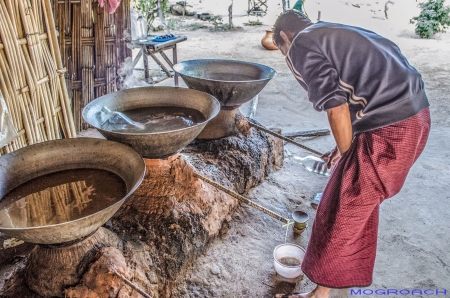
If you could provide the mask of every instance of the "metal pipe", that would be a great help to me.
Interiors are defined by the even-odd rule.
[[[297,137],[315,137],[328,135],[330,134],[330,130],[328,129],[318,129],[320,130],[301,131],[298,132],[284,133],[283,136],[288,138],[293,139]]]
[[[151,296],[145,292],[138,286],[130,280],[128,279],[117,271],[115,268],[111,268],[116,275],[117,276],[132,288],[135,290],[144,297],[147,298],[151,298]]]
[[[250,120],[249,123],[249,125],[257,129],[265,132],[281,139],[285,141],[293,144],[301,148],[319,156],[322,156],[323,154],[313,149],[303,145],[284,136],[269,130],[266,128],[262,126],[258,125],[254,123]]]
[[[196,177],[202,180],[220,190],[231,196],[236,199],[256,209],[261,211],[270,216],[288,225],[291,221],[272,211],[246,198],[231,190],[230,190],[215,182],[195,172],[194,173],[194,177]]]

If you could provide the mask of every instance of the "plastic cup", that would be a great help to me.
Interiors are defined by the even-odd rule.
[[[292,279],[300,276],[302,272],[301,268],[301,264],[304,258],[305,250],[301,247],[295,244],[285,243],[287,244],[282,244],[277,246],[274,250],[273,254],[274,258],[274,266],[275,270],[279,275],[283,277]],[[298,261],[298,265],[291,265],[286,263],[287,260],[293,261],[294,259]]]

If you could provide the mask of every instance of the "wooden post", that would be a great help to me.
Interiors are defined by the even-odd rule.
[[[228,6],[229,22],[229,26],[230,30],[232,28],[234,28],[234,26],[232,20],[233,3],[233,0],[231,0],[231,3],[229,7]]]

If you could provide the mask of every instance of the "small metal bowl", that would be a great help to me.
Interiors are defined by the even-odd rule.
[[[309,219],[309,215],[302,211],[295,211],[292,213],[292,217],[294,221],[294,225],[293,229],[296,234],[300,234],[304,232],[308,226],[307,222]]]

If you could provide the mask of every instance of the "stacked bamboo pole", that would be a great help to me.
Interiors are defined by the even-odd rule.
[[[63,76],[65,71],[61,58],[50,0],[0,0],[0,88],[4,97],[14,125],[19,135],[8,145],[0,149],[0,155],[7,153],[25,146],[44,141],[56,139],[63,137],[76,137],[76,133],[65,80]]]
[[[34,143],[65,137],[76,137],[76,132],[88,127],[81,117],[83,107],[95,98],[119,89],[117,70],[127,57],[131,57],[131,51],[127,46],[124,32],[131,28],[130,11],[130,0],[123,0],[115,14],[108,14],[105,8],[100,8],[98,2],[94,0],[0,0],[0,87],[8,107],[14,125],[19,135],[15,140],[0,150],[1,155]],[[53,16],[57,18],[55,23]]]

